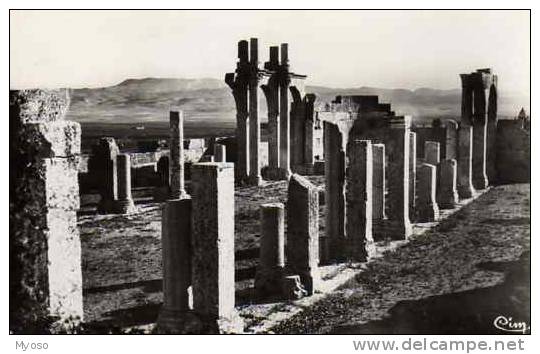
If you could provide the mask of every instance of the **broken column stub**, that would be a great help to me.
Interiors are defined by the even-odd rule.
[[[192,199],[187,194],[180,199],[168,200],[163,207],[162,216],[162,253],[163,275],[163,297],[164,301],[157,321],[158,333],[184,333],[189,332],[189,316],[188,311],[192,309],[193,303],[191,288],[191,259],[192,255],[191,242],[191,215]]]
[[[10,92],[10,231],[9,235],[10,269],[10,330],[14,333],[28,333],[34,329],[39,332],[52,330],[41,326],[48,323],[47,317],[52,316],[60,324],[70,320],[77,322],[83,318],[81,251],[76,212],[79,208],[79,192],[77,174],[79,161],[81,128],[79,124],[63,120],[69,104],[68,90],[22,90]]]
[[[472,183],[472,135],[473,127],[471,126],[460,124],[458,132],[458,163],[457,167],[458,179],[457,181],[458,185],[458,191],[459,197],[465,199],[473,197],[476,192]]]
[[[418,169],[418,195],[417,218],[418,222],[429,222],[439,220],[439,210],[436,201],[436,166],[425,163],[424,162]]]
[[[214,147],[214,162],[226,162],[226,146],[222,144],[215,144]]]
[[[297,174],[293,174],[289,181],[287,207],[287,246],[286,250],[287,260],[287,268],[290,273],[299,275],[303,286],[310,296],[318,289],[320,281],[320,276],[318,268],[319,258],[319,224],[318,219],[319,207],[318,188],[305,178]]]
[[[127,214],[135,212],[136,208],[132,197],[131,190],[131,160],[129,154],[118,154],[117,157],[117,165],[118,187],[118,197],[115,208],[117,213],[123,214]]]
[[[437,186],[437,203],[440,209],[451,209],[455,207],[459,201],[457,189],[457,163],[455,159],[447,159],[440,162],[438,169],[438,178],[439,182]]]
[[[205,332],[218,333],[234,333],[243,331],[243,321],[235,310],[234,215],[234,163],[197,163],[192,166],[192,250],[193,254],[192,263],[193,310],[201,321]]]
[[[256,274],[255,281],[255,289],[260,297],[281,294],[282,280],[284,275],[285,259],[285,250],[284,219],[285,215],[283,203],[269,203],[261,205],[260,214],[261,221],[260,230],[261,234],[259,263]]]
[[[94,149],[94,154],[93,159],[95,160],[96,170],[96,177],[100,179],[99,183],[100,187],[100,200],[98,204],[98,212],[104,214],[115,212],[118,195],[117,157],[120,152],[114,138],[110,137],[104,137],[99,140],[98,144]]]
[[[372,166],[373,162],[371,141],[367,140],[354,140],[349,143],[347,154],[349,162],[346,171],[345,200],[346,204],[345,235],[346,233],[346,259],[358,262],[365,262],[374,254],[375,248],[372,233]]]

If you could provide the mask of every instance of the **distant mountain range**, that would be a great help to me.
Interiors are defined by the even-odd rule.
[[[210,78],[197,79],[145,78],[143,79],[128,79],[115,86],[96,88],[73,89],[70,109],[68,113],[68,119],[82,122],[125,123],[167,121],[169,108],[174,107],[183,110],[186,121],[211,120],[235,121],[235,104],[229,88],[222,80]],[[391,103],[395,112],[404,115],[412,115],[414,120],[421,122],[437,117],[446,118],[455,118],[460,116],[461,89],[444,90],[421,88],[415,90],[366,87],[352,88],[332,88],[320,86],[306,86],[305,91],[317,94],[317,104],[321,105],[334,99],[336,95],[354,94],[361,95],[378,95],[380,102]],[[522,106],[528,109],[529,97],[510,96],[499,93],[499,115],[514,117]],[[265,121],[266,106],[262,91],[260,97],[261,115]]]

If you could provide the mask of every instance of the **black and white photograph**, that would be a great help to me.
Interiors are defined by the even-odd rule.
[[[125,335],[146,335],[179,343],[190,335],[236,335],[238,353],[248,335],[275,335],[276,349],[291,335],[353,335],[342,351],[416,351],[521,351],[531,332],[531,84],[531,43],[531,9],[25,9],[11,2],[9,17],[9,87],[9,153],[9,248],[9,275],[9,300],[9,328],[5,346],[11,351],[57,352],[46,342],[80,336],[90,351],[93,335],[108,335],[130,342]],[[318,340],[321,336],[301,336],[298,341]]]

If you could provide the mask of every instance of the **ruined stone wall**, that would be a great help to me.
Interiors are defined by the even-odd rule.
[[[14,332],[41,333],[47,331],[49,323],[57,319],[82,318],[82,291],[81,252],[76,213],[79,206],[79,191],[77,177],[81,130],[79,124],[63,120],[69,104],[68,90],[45,91],[41,90],[10,91],[10,233],[9,237],[10,259],[10,330]]]
[[[496,150],[496,166],[498,182],[503,183],[530,182],[530,163],[531,159],[530,152],[530,130],[522,128],[522,123],[518,120],[498,120],[497,125]]]

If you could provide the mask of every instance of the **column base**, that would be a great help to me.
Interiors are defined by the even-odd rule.
[[[247,181],[246,181],[248,185],[255,186],[260,186],[262,183],[262,179],[261,175],[252,175],[248,177]]]
[[[185,312],[172,310],[162,310],[159,316],[155,332],[158,334],[239,334],[244,332],[244,321],[235,310],[228,318],[222,317],[212,317],[198,314],[192,311]]]
[[[459,199],[457,191],[452,192],[454,193],[449,193],[441,194],[437,203],[438,203],[439,209],[451,209],[455,208],[459,201]]]
[[[472,185],[468,185],[470,186],[458,186],[458,194],[460,199],[468,199],[473,197],[476,193],[476,192]]]
[[[115,206],[115,212],[119,214],[130,214],[136,212],[137,210],[134,203],[132,199],[128,199],[126,200],[120,200],[116,201]]]
[[[431,222],[439,220],[440,217],[438,205],[434,204],[431,204],[419,209],[418,212],[417,221],[422,223],[423,222]]]
[[[412,235],[412,226],[410,222],[404,223],[403,221],[389,220],[380,220],[377,222],[373,221],[373,225],[376,225],[373,234],[373,236],[376,241],[387,240],[405,240]]]
[[[473,185],[476,190],[483,190],[487,188],[489,184],[489,183],[486,176],[486,178],[483,178],[473,179]]]
[[[291,178],[292,172],[289,170],[284,169],[277,167],[264,166],[261,171],[262,177],[266,180],[287,180]]]
[[[284,267],[276,267],[272,269],[262,269],[258,268],[256,272],[255,281],[254,285],[257,297],[261,298],[265,298],[277,295],[281,295],[282,282],[285,272]]]
[[[104,201],[103,197],[99,202],[98,205],[97,210],[99,214],[110,214],[115,213],[116,209],[116,203],[117,201],[110,199],[105,199]]]

